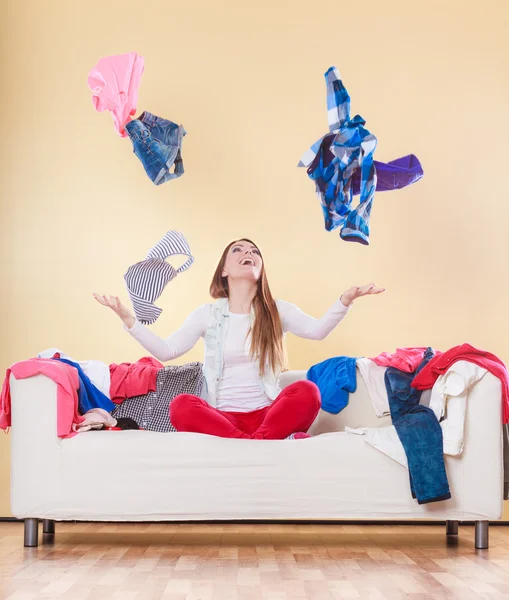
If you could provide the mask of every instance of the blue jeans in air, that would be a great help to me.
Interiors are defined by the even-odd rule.
[[[445,500],[451,498],[449,486],[444,463],[442,429],[432,410],[425,406],[419,404],[421,391],[411,387],[412,380],[419,372],[434,356],[434,351],[429,347],[425,352],[423,359],[415,373],[406,373],[392,367],[388,368],[385,374],[385,384],[387,389],[392,421],[406,453],[409,471],[412,496],[421,504]]]
[[[129,122],[125,127],[132,143],[135,155],[139,158],[148,176],[156,186],[170,180],[181,176],[184,172],[183,162],[181,154],[182,139],[186,132],[183,127],[163,118],[145,112],[137,119]],[[173,167],[173,172],[169,171]]]

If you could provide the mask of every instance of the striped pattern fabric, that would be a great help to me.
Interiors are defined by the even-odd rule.
[[[165,235],[148,253],[145,259],[129,267],[124,276],[127,288],[136,317],[142,324],[151,324],[155,322],[162,312],[161,308],[157,307],[154,303],[162,293],[166,285],[180,273],[188,269],[194,261],[190,248],[183,234],[177,231],[168,231]],[[183,255],[189,258],[177,270],[164,259],[175,255]]]
[[[315,181],[316,191],[321,203],[327,232],[342,226],[341,237],[345,240],[369,244],[369,222],[373,199],[376,187],[376,170],[373,157],[378,140],[364,127],[365,121],[360,115],[350,118],[350,97],[341,80],[339,72],[334,66],[325,73],[327,88],[327,109],[329,128],[329,133],[321,137],[303,156],[298,166],[307,168],[308,176]],[[360,203],[354,210],[352,204],[353,198],[352,181],[353,175],[360,169]]]

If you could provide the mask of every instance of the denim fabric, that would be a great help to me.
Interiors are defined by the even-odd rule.
[[[205,348],[205,357],[203,368],[205,379],[205,384],[201,397],[207,401],[211,406],[216,407],[217,397],[217,385],[222,376],[224,347],[228,332],[230,320],[228,298],[220,298],[212,305],[210,316],[204,336]],[[279,384],[279,373],[275,373],[267,366],[264,375],[259,379],[260,388],[269,398],[274,400],[281,392]],[[251,308],[251,326],[254,321],[254,308]]]
[[[315,365],[308,370],[307,375],[307,379],[315,383],[320,390],[322,403],[321,408],[325,411],[336,415],[348,405],[349,397],[349,393],[355,392],[357,387],[356,366],[356,358],[343,356],[329,359]]]
[[[113,411],[116,405],[96,387],[84,372],[79,364],[69,360],[61,358],[55,358],[55,360],[65,363],[76,368],[78,372],[80,385],[78,392],[78,404],[79,412],[83,414],[94,408],[100,408],[110,413]]]
[[[433,350],[429,347],[425,353],[423,359],[415,373],[407,373],[390,366],[385,373],[385,382],[387,390],[392,420],[405,451],[408,463],[412,496],[421,504],[449,499],[451,496],[444,463],[442,430],[438,421],[432,410],[418,403],[422,392],[410,386],[413,380],[420,371],[434,356]]]
[[[182,138],[186,133],[183,127],[163,118],[144,112],[139,118],[128,123],[125,127],[133,145],[134,152],[141,162],[148,176],[156,186],[170,180],[181,176],[184,172],[183,161],[181,155]],[[174,172],[169,171],[174,166]]]

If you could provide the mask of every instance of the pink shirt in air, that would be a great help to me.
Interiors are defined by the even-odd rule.
[[[135,116],[138,97],[138,90],[142,73],[144,69],[144,59],[135,52],[125,54],[103,57],[90,72],[88,78],[88,85],[93,93],[92,100],[97,111],[102,112],[107,110],[112,113],[115,129],[120,136],[126,137],[125,125]]]
[[[78,413],[78,398],[79,378],[77,369],[59,361],[48,359],[36,358],[16,363],[7,369],[0,397],[0,429],[7,430],[11,425],[10,375],[13,374],[16,379],[23,379],[39,375],[43,375],[54,381],[57,385],[57,436],[63,438],[74,436],[73,426],[82,423],[85,419]]]

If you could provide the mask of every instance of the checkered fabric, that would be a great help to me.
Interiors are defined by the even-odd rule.
[[[179,366],[166,366],[157,373],[157,385],[156,390],[147,394],[126,399],[123,403],[117,406],[112,413],[114,418],[129,417],[135,420],[142,429],[160,432],[175,432],[176,430],[171,423],[169,417],[169,406],[174,397],[183,393],[200,396],[204,385],[204,378],[201,363],[194,362]]]
[[[340,237],[347,241],[354,241],[369,245],[369,222],[373,199],[376,187],[376,170],[373,159],[377,139],[364,127],[365,121],[359,114],[350,119],[350,97],[340,78],[339,70],[332,66],[325,74],[327,86],[327,109],[330,134],[323,136],[304,154],[298,166],[307,168],[308,176],[315,181],[316,189],[322,208],[327,232],[342,226]],[[352,203],[353,198],[352,181],[353,175],[359,168],[361,173],[359,205],[353,210]]]
[[[124,277],[136,317],[143,324],[151,324],[155,322],[162,312],[160,308],[154,305],[154,301],[160,296],[166,285],[180,273],[188,269],[195,262],[188,244],[183,234],[177,231],[168,231],[165,235],[148,253],[145,259],[129,267]],[[164,259],[175,255],[183,255],[188,257],[184,264],[176,270]]]

